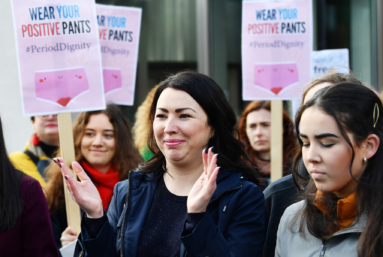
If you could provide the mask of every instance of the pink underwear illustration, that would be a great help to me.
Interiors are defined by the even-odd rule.
[[[291,85],[299,82],[299,76],[297,66],[295,62],[283,62],[279,63],[272,63],[268,64],[264,63],[262,64],[260,63],[255,65],[255,83],[256,85],[271,91],[277,95],[281,90],[286,88]]]
[[[77,67],[66,69],[58,70],[36,71],[35,74],[35,86],[36,94],[37,98],[46,100],[54,102],[59,104],[64,107],[68,105],[69,102],[82,93],[87,91],[89,88],[87,77],[85,71],[83,67]]]
[[[119,68],[103,68],[103,72],[104,88],[104,92],[107,93],[111,91],[122,87],[122,85],[121,72]]]

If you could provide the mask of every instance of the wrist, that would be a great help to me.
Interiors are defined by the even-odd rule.
[[[91,219],[96,219],[100,218],[104,215],[104,211],[103,208],[90,212],[86,212],[87,217]]]

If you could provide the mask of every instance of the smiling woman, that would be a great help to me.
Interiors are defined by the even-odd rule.
[[[154,156],[135,171],[130,173],[129,180],[117,183],[107,216],[103,213],[100,198],[79,164],[74,162],[72,166],[82,182],[74,181],[62,159],[58,160],[66,179],[66,185],[73,198],[85,211],[82,222],[82,231],[75,252],[76,256],[81,253],[85,256],[172,256],[260,256],[264,237],[264,217],[263,194],[257,186],[257,178],[254,169],[246,163],[247,157],[235,133],[236,117],[220,87],[211,79],[205,75],[193,72],[182,72],[170,77],[161,83],[154,96],[149,117],[150,125],[148,144]]]
[[[374,257],[383,256],[382,239],[383,217],[383,186],[382,160],[383,148],[381,142],[383,138],[383,120],[378,113],[383,113],[382,103],[378,97],[373,91],[362,85],[346,83],[342,83],[330,87],[326,87],[320,90],[299,109],[296,118],[296,130],[299,135],[299,142],[302,148],[295,160],[293,172],[298,176],[297,162],[301,157],[311,177],[302,196],[303,200],[288,207],[282,217],[278,231],[275,256],[365,256]]]
[[[114,185],[118,182],[127,178],[129,170],[135,169],[142,160],[137,150],[133,144],[130,128],[126,120],[117,106],[112,104],[108,104],[106,110],[99,111],[83,112],[79,114],[73,126],[76,161],[80,162],[84,169],[95,184],[102,201],[103,209],[106,211],[112,198]],[[77,238],[77,232],[72,228],[67,226],[63,185],[63,179],[59,167],[55,164],[50,166],[47,174],[48,182],[46,187],[48,206],[50,211],[54,237],[58,248],[69,243]]]

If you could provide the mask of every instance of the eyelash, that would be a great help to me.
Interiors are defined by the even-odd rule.
[[[322,146],[320,147],[328,148],[332,147],[334,144],[335,143],[327,144],[321,144],[323,143],[319,144]],[[307,147],[311,145],[308,143],[305,144],[304,142],[302,145],[302,147]]]

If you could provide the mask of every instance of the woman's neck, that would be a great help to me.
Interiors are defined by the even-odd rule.
[[[195,183],[204,171],[203,162],[202,164],[187,168],[183,167],[179,167],[169,164],[165,168],[164,177],[164,181],[167,188],[170,192],[176,195],[181,196],[187,196]]]
[[[257,152],[257,157],[262,160],[265,161],[270,161],[270,151],[266,151],[264,152]]]

